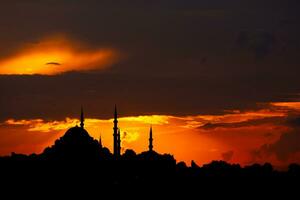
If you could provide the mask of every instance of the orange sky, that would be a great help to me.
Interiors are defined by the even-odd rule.
[[[273,156],[261,159],[253,158],[251,152],[263,145],[273,143],[279,139],[280,135],[290,130],[290,128],[284,124],[278,123],[287,117],[287,111],[283,108],[289,108],[295,104],[281,103],[279,107],[274,104],[269,104],[269,108],[259,110],[242,112],[236,111],[222,115],[173,116],[161,115],[135,116],[119,118],[119,126],[121,130],[122,138],[122,149],[133,149],[137,152],[145,151],[148,147],[149,127],[153,125],[154,141],[154,149],[159,152],[173,154],[178,161],[183,160],[189,164],[193,159],[200,164],[208,163],[212,160],[222,160],[226,159],[230,162],[239,163],[243,165],[253,162],[264,162],[268,161],[280,166],[284,164]],[[78,119],[67,118],[62,121],[46,121],[42,119],[22,120],[9,119],[2,123],[0,127],[2,133],[7,132],[8,137],[1,140],[0,154],[8,154],[13,151],[20,153],[30,153],[34,152],[39,153],[47,146],[51,145],[56,139],[64,134],[68,128],[79,124]],[[101,133],[103,145],[112,150],[112,130],[113,124],[112,119],[96,119],[88,117],[86,112],[85,127],[92,137],[98,139]],[[297,104],[293,108],[297,109]]]

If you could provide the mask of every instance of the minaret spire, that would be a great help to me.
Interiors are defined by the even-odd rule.
[[[113,152],[115,157],[117,157],[118,153],[118,123],[117,116],[118,118],[117,111],[117,106],[115,105],[114,115],[114,119],[113,124],[114,122],[113,133]]]
[[[115,104],[114,117],[114,118],[117,122],[117,116],[118,118],[117,113],[117,105]]]
[[[83,108],[81,105],[81,109],[80,122],[80,127],[83,128],[84,128],[84,115]]]
[[[149,152],[152,152],[153,150],[153,139],[152,128],[152,124],[150,128],[149,139]]]
[[[99,141],[99,145],[101,149],[103,148],[101,135],[100,133]]]
[[[118,132],[117,142],[118,148],[118,156],[122,155],[121,154],[121,132],[119,127]]]

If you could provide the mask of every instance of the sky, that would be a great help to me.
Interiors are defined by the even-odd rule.
[[[294,162],[300,163],[300,81],[299,77],[300,27],[300,2],[296,0],[158,0],[147,1],[135,0],[98,1],[94,0],[47,0],[39,1],[3,0],[0,5],[0,155],[7,155],[12,152],[29,154],[42,152],[45,147],[49,146],[69,128],[78,124],[81,106],[83,106],[86,118],[86,128],[92,136],[98,139],[101,133],[103,144],[111,149],[114,105],[117,104],[120,118],[120,127],[123,138],[122,146],[124,151],[129,148],[139,152],[147,150],[150,124],[153,126],[154,140],[154,149],[161,153],[172,153],[178,162],[182,160],[189,164],[193,159],[199,166],[216,159],[243,165],[270,162],[278,168],[283,168]]]

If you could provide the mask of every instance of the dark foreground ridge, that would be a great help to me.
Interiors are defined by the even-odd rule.
[[[159,154],[153,150],[152,128],[150,129],[149,144],[149,150],[138,154],[128,148],[122,155],[120,151],[120,132],[117,126],[117,115],[115,111],[114,130],[113,137],[115,144],[114,153],[111,153],[108,148],[103,147],[101,143],[90,136],[84,128],[83,112],[82,111],[81,124],[80,128],[77,126],[70,129],[50,147],[48,147],[40,154],[25,155],[12,153],[12,155],[0,158],[0,175],[2,183],[11,188],[29,186],[35,189],[40,188],[44,189],[50,185],[55,188],[67,186],[80,191],[85,189],[92,190],[103,190],[104,187],[117,188],[138,188],[155,192],[158,188],[162,189],[166,192],[168,188],[172,188],[172,194],[186,190],[191,190],[195,188],[194,192],[201,190],[202,194],[207,193],[212,190],[222,190],[224,192],[239,188],[240,191],[251,193],[255,192],[274,193],[286,188],[292,192],[297,192],[295,182],[300,181],[300,166],[296,164],[291,164],[287,171],[277,171],[273,169],[272,165],[267,163],[263,165],[255,164],[250,166],[242,167],[237,164],[230,164],[223,161],[214,161],[201,167],[192,161],[191,166],[188,168],[184,162],[177,162],[171,154]],[[179,190],[174,190],[174,188],[179,188]]]

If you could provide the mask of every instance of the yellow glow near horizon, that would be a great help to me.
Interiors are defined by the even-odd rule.
[[[54,36],[56,37],[46,38],[35,44],[25,46],[20,49],[14,54],[0,60],[0,74],[42,74],[51,75],[71,71],[77,71],[99,69],[107,68],[117,60],[117,54],[115,50],[111,49],[94,49],[86,48],[86,45],[80,43],[63,36]]]
[[[138,122],[150,124],[154,124],[158,125],[167,124],[169,123],[168,120],[170,117],[171,116],[161,115],[151,115],[147,116],[142,116],[126,117],[120,118],[120,121],[133,122]]]
[[[206,115],[184,116],[179,117],[175,116],[167,115],[148,115],[136,116],[120,117],[118,120],[121,125],[121,130],[125,131],[131,129],[135,128],[135,132],[139,127],[149,126],[152,125],[170,127],[175,125],[178,127],[185,129],[194,129],[206,124],[207,123],[230,123],[245,122],[249,120],[277,117],[285,117],[286,113],[283,111],[272,111],[264,109],[262,110],[241,112],[237,113],[220,115]],[[44,121],[43,119],[19,120],[9,119],[5,121],[5,124],[10,125],[25,125],[29,126],[28,132],[29,131],[49,132],[55,130],[65,130],[76,125],[79,125],[79,119],[67,118],[62,121]],[[106,127],[107,125],[110,130],[114,119],[106,119],[86,118],[84,124],[85,122],[85,127],[90,128]]]

